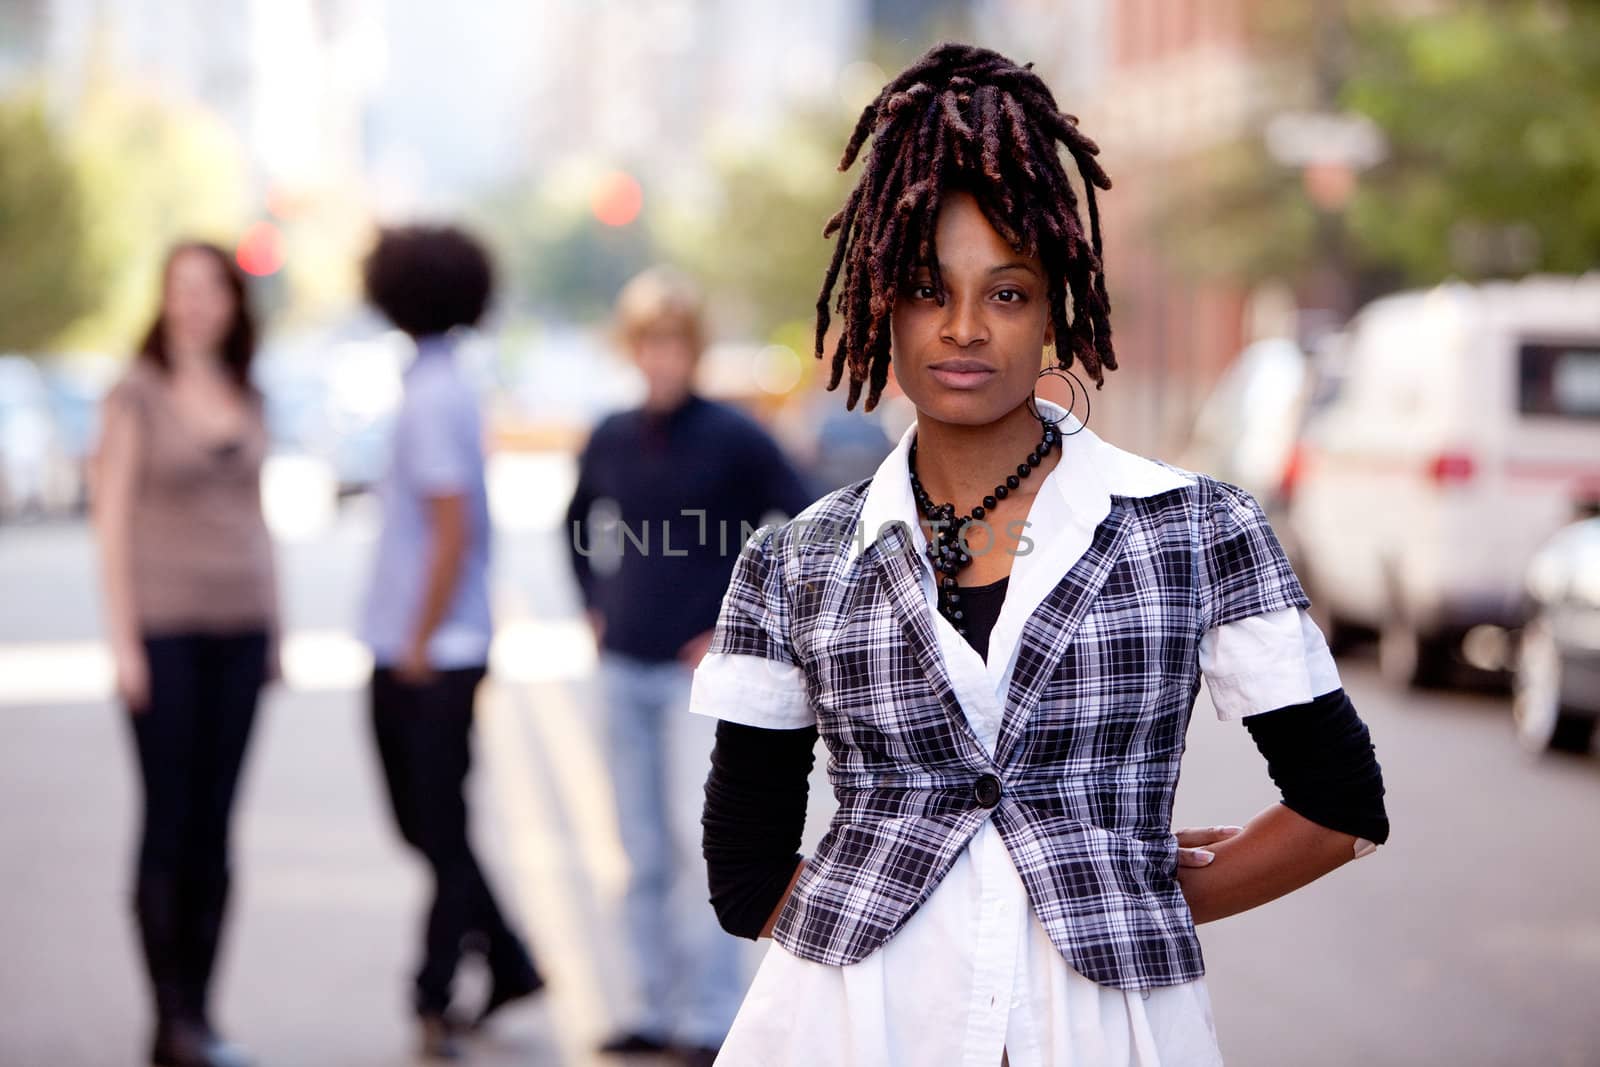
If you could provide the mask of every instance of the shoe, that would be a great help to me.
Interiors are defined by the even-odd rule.
[[[714,1067],[720,1048],[705,1046],[678,1047],[675,1051],[676,1057],[684,1067]]]
[[[492,1015],[507,1004],[534,995],[543,989],[546,983],[536,968],[531,963],[511,976],[494,976],[487,1000],[472,1024],[473,1029],[481,1028]]]
[[[613,1036],[597,1048],[599,1053],[607,1055],[658,1054],[668,1052],[671,1047],[664,1041],[638,1032],[625,1032]]]
[[[160,1027],[152,1048],[151,1063],[156,1067],[251,1067],[252,1060],[242,1048],[221,1038],[205,1026],[188,1022],[171,1022]]]
[[[446,1014],[424,1014],[419,1016],[420,1030],[419,1052],[424,1058],[453,1061],[462,1058],[463,1050],[459,1037],[460,1024]]]

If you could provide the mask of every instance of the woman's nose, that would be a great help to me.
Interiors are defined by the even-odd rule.
[[[963,348],[988,341],[987,326],[973,302],[952,298],[947,300],[945,307],[946,314],[942,324],[941,339]]]

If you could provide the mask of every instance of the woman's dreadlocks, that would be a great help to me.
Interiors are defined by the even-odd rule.
[[[990,49],[945,43],[934,48],[888,84],[861,114],[838,168],[847,171],[871,133],[873,139],[861,177],[842,210],[827,222],[823,236],[840,235],[817,303],[816,356],[823,357],[833,289],[839,283],[836,307],[843,319],[827,388],[837,388],[847,365],[851,376],[846,407],[854,409],[864,383],[870,383],[864,410],[873,410],[887,381],[890,362],[889,318],[897,293],[912,269],[924,265],[931,271],[933,292],[943,294],[933,235],[942,193],[959,188],[972,192],[993,227],[1019,252],[1039,256],[1046,272],[1060,367],[1069,367],[1074,356],[1100,387],[1105,369],[1117,369],[1112,346],[1096,191],[1112,184],[1094,158],[1100,149],[1077,129],[1077,117],[1060,112],[1050,90],[1028,65],[1019,66]],[[1090,232],[1086,239],[1074,191],[1055,146],[1064,143],[1083,179]]]

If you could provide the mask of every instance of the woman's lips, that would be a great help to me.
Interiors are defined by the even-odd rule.
[[[997,373],[991,365],[974,360],[945,360],[928,366],[929,373],[941,384],[948,388],[963,390],[974,389],[984,384]]]

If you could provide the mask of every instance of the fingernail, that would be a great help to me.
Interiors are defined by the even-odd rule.
[[[1364,839],[1357,839],[1354,845],[1354,858],[1359,859],[1364,857],[1376,851],[1378,846],[1371,841]]]
[[[1240,826],[1225,826],[1219,828],[1219,832],[1230,833],[1238,833],[1243,831],[1244,827]]]
[[[1193,856],[1203,864],[1208,865],[1215,859],[1215,855],[1212,851],[1202,849],[1193,851]]]

